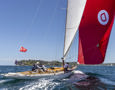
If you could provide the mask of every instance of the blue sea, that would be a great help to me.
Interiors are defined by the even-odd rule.
[[[115,90],[115,66],[98,66],[94,65],[96,66],[77,66],[79,67],[75,70],[79,70],[92,77],[94,77],[99,80],[93,81],[88,80],[90,81],[85,80],[87,81],[83,80],[82,80],[80,84],[84,84],[84,81],[85,81],[85,86],[81,85],[83,86],[77,86],[75,83],[79,82],[77,81],[72,81],[71,82],[70,77],[60,80],[56,80],[44,78],[33,80],[25,80],[11,79],[7,79],[1,76],[0,77],[0,90]],[[0,66],[0,74],[11,72],[19,72],[24,71],[31,70],[32,67],[30,66]],[[86,84],[88,83],[89,85]]]

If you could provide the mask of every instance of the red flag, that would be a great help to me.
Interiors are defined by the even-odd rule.
[[[26,48],[22,47],[20,48],[20,52],[26,52],[28,50]]]

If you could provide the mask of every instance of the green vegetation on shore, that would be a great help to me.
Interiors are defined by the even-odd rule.
[[[16,65],[23,66],[27,65],[25,66],[31,66],[37,62],[41,62],[40,63],[45,65],[46,66],[62,66],[62,62],[60,62],[56,60],[51,61],[39,60],[21,60],[17,61],[16,59],[15,64]],[[75,62],[70,62],[69,61],[70,65],[74,65],[74,66],[78,64]]]
[[[60,62],[56,60],[49,61],[41,60],[32,60],[28,59],[30,60],[21,60],[17,61],[16,59],[15,64],[15,65],[24,66],[31,66],[37,62],[41,62],[40,63],[45,65],[48,66],[62,66],[62,62]],[[105,63],[101,64],[98,65],[101,65],[114,66],[115,64],[115,63]],[[78,65],[77,62],[69,62],[69,64],[74,66]],[[81,65],[81,64],[80,63],[80,65]]]

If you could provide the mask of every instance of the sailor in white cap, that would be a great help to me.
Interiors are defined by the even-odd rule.
[[[33,65],[32,70],[33,71],[35,71],[36,72],[39,67],[39,62],[37,62]]]
[[[39,62],[36,62],[36,64],[39,64]]]

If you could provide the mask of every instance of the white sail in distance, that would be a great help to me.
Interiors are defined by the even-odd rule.
[[[86,0],[68,0],[67,7],[67,11],[66,22],[65,37],[64,45],[63,58],[65,59],[66,56],[68,52],[74,38],[78,29],[82,16],[85,6],[86,2]]]

